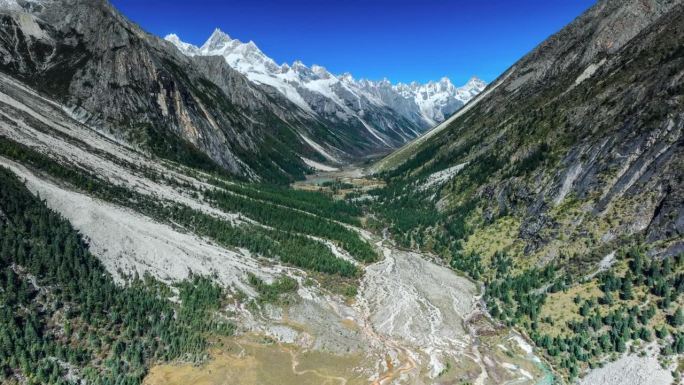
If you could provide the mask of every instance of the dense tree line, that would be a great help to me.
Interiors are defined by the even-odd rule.
[[[308,212],[326,218],[332,218],[338,221],[357,226],[361,225],[359,218],[363,214],[359,206],[351,204],[343,200],[337,200],[333,199],[327,194],[321,192],[297,190],[276,185],[260,184],[232,183],[228,183],[224,180],[213,178],[211,183],[226,190],[251,198],[268,202],[290,208]]]
[[[466,253],[458,249],[453,251],[450,263],[451,267],[462,272],[466,273],[475,280],[479,280],[485,272],[485,268],[481,262],[481,257],[477,253],[471,252]]]
[[[444,185],[425,187],[431,173],[442,171],[450,165],[457,164],[456,160],[465,155],[473,144],[466,144],[450,157],[440,157],[432,161],[427,168],[420,169],[417,175],[412,175],[412,179],[396,178],[402,167],[417,160],[430,153],[429,149],[419,152],[414,159],[408,161],[397,169],[383,175],[389,183],[386,187],[369,192],[377,198],[370,204],[370,210],[380,217],[380,222],[387,225],[394,238],[403,246],[426,247],[438,253],[447,255],[460,253],[460,240],[465,239],[472,231],[465,221],[478,206],[478,198],[474,196],[474,188],[480,185],[503,167],[505,163],[502,159],[492,155],[483,155],[478,157],[461,170],[456,177]],[[456,205],[442,210],[436,209],[436,200],[447,194]]]
[[[424,192],[402,184],[372,190],[368,193],[375,198],[370,204],[369,210],[379,217],[379,223],[381,227],[387,226],[394,239],[401,245],[405,247],[418,246],[424,246],[424,235],[428,227],[433,226],[443,216],[428,202],[429,196]]]
[[[271,216],[268,211],[258,209],[256,202],[233,196],[239,203],[233,204],[222,201],[228,207],[243,207],[265,220],[270,218],[273,229],[256,226],[235,226],[226,221],[174,202],[166,202],[111,184],[92,174],[82,170],[67,167],[25,146],[7,139],[1,139],[0,144],[0,154],[4,155],[71,184],[75,187],[100,198],[114,203],[130,207],[144,214],[164,222],[181,225],[213,239],[227,247],[241,247],[270,258],[277,258],[289,264],[310,270],[350,277],[358,276],[358,269],[349,262],[336,257],[328,247],[320,242],[286,229],[314,229],[317,235],[321,233],[317,226],[333,223],[322,219],[305,222],[306,225],[287,225],[297,217],[290,215],[287,220],[287,214],[281,210],[276,211],[279,216]],[[366,242],[361,241],[356,235],[343,228],[347,232],[337,237],[349,252],[371,260],[375,253]],[[286,232],[275,226],[281,223]],[[326,227],[329,233],[332,228]]]
[[[540,314],[541,308],[545,301],[546,297],[545,291],[539,289],[554,279],[557,270],[554,265],[548,265],[543,268],[532,268],[518,274],[512,274],[512,260],[503,253],[495,253],[492,263],[493,279],[485,278],[486,288],[485,296],[492,315],[504,321],[509,325],[520,324],[527,320],[537,322]]]
[[[182,223],[198,234],[210,237],[222,245],[230,247],[242,247],[260,255],[271,258],[277,258],[286,263],[309,270],[330,274],[335,274],[345,277],[356,277],[360,271],[350,262],[335,256],[327,246],[320,242],[299,234],[252,225],[234,226],[229,222],[184,206],[175,205],[171,207],[162,208],[160,212],[163,218],[168,218],[178,223]]]
[[[298,284],[295,279],[287,276],[282,276],[270,284],[267,283],[260,278],[250,272],[248,275],[248,281],[250,285],[254,287],[259,295],[258,301],[262,302],[275,303],[281,301],[281,298],[284,294],[296,292],[298,288]]]
[[[377,253],[369,243],[361,239],[356,232],[347,228],[340,224],[325,218],[267,202],[243,197],[236,194],[218,190],[207,190],[204,196],[218,207],[228,212],[240,213],[262,224],[287,232],[306,234],[335,241],[356,259],[366,262],[372,262],[378,259]]]
[[[223,290],[207,279],[196,277],[178,286],[181,303],[175,304],[167,299],[170,295],[169,288],[149,278],[129,280],[125,286],[119,286],[90,252],[86,243],[68,222],[31,194],[10,171],[0,167],[0,382],[21,377],[29,384],[70,384],[66,375],[68,371],[92,384],[137,384],[141,382],[150,363],[183,357],[195,357],[203,352],[207,344],[205,332],[231,334],[234,326],[214,316],[224,296]]]

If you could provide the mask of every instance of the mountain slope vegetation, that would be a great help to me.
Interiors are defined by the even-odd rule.
[[[677,288],[677,270],[669,267],[665,278],[657,265],[651,268],[659,277],[642,276],[635,268],[644,254],[675,267],[684,248],[684,223],[682,167],[684,163],[684,81],[684,5],[677,1],[602,1],[516,63],[459,114],[435,131],[381,160],[375,168],[389,185],[378,192],[375,207],[402,244],[435,251],[457,268],[486,283],[489,310],[507,324],[521,325],[564,373],[572,378],[601,361],[605,354],[626,341],[641,338],[632,320],[626,330],[612,322],[628,314],[636,318],[645,310],[643,339],[650,341],[655,332],[649,320],[656,314],[660,320],[672,318],[682,300],[681,293],[669,291],[662,297],[650,297],[663,291],[650,285],[658,283]],[[549,310],[567,299],[567,294],[580,288],[595,288],[575,298],[582,314],[549,318]],[[622,279],[622,286],[640,287],[639,294],[616,295],[610,292],[619,286],[606,285],[603,270]],[[681,329],[660,342],[664,352],[670,353],[681,337]],[[609,317],[603,296],[613,297],[618,314]],[[606,327],[612,334],[603,349],[597,346]],[[592,333],[586,326],[592,316],[601,319]],[[662,304],[658,311],[647,307],[648,302]]]
[[[190,355],[200,358],[207,345],[205,332],[232,334],[235,326],[215,316],[225,296],[222,288],[209,279],[197,277],[177,284],[176,288],[183,300],[180,306],[167,299],[170,289],[149,278],[131,278],[125,286],[117,285],[97,258],[90,253],[84,239],[63,217],[51,210],[28,190],[11,171],[0,167],[0,231],[2,238],[0,266],[2,281],[0,324],[0,377],[3,382],[21,379],[28,384],[67,384],[70,378],[81,378],[93,384],[140,383],[146,371],[145,367],[155,360],[165,360]]]

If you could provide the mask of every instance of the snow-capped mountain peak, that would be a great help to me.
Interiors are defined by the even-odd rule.
[[[164,39],[170,42],[176,46],[180,51],[187,55],[193,56],[197,54],[198,48],[188,43],[181,41],[177,34],[171,34],[166,35]]]
[[[475,76],[474,76],[469,79],[469,80],[464,87],[473,88],[481,88],[486,87],[487,83],[483,80]]]
[[[413,103],[417,107],[422,118],[427,126],[435,125],[443,121],[480,92],[486,87],[486,83],[477,77],[472,77],[463,87],[456,87],[447,76],[437,81],[432,81],[422,84],[417,82],[392,84],[386,79],[375,81],[362,80],[360,84],[364,89],[374,93],[389,104],[397,95],[404,99]],[[394,104],[395,109],[400,109],[395,100]]]
[[[220,49],[227,45],[232,43],[233,39],[227,34],[218,28],[217,27],[209,38],[201,48],[201,50],[206,51],[210,51]]]
[[[488,84],[481,79],[477,77],[471,77],[468,81],[464,86],[460,87],[459,91],[469,99],[473,97],[486,88],[487,85]]]
[[[355,81],[355,80],[352,74],[348,72],[346,72],[337,76],[343,82],[348,84],[349,83],[354,83]]]
[[[473,77],[464,87],[455,87],[448,77],[428,83],[393,84],[387,79],[372,81],[364,79],[356,80],[349,72],[335,76],[324,67],[316,64],[309,66],[298,60],[290,64],[278,64],[262,52],[254,42],[242,43],[217,28],[201,47],[186,43],[173,33],[165,38],[188,56],[222,56],[231,67],[247,76],[252,82],[273,87],[306,112],[333,122],[354,119],[369,131],[370,135],[385,144],[389,138],[384,134],[394,126],[386,117],[375,122],[367,120],[367,116],[379,115],[371,111],[379,108],[387,110],[384,115],[398,114],[402,119],[410,121],[418,130],[425,130],[439,123],[463,105],[487,85],[479,79]],[[415,128],[397,134],[403,142],[416,135]]]
[[[328,79],[326,78],[331,78],[334,76],[329,72],[328,72],[326,68],[318,65],[313,64],[311,67],[312,72],[317,75],[321,78]]]

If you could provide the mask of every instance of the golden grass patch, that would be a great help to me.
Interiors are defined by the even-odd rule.
[[[211,350],[211,359],[202,365],[184,364],[164,364],[153,367],[143,382],[147,385],[184,385],[188,384],[203,385],[295,385],[346,384],[351,385],[367,383],[364,376],[354,369],[362,365],[365,359],[359,354],[340,356],[318,351],[301,351],[298,347],[282,344],[261,344],[255,336],[235,338],[224,339],[224,347]]]

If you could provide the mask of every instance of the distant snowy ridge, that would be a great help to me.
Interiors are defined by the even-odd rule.
[[[291,101],[310,114],[346,121],[357,119],[368,129],[369,133],[381,142],[387,142],[387,138],[382,134],[393,128],[396,134],[407,141],[420,134],[410,127],[404,129],[394,128],[385,121],[376,122],[368,117],[376,115],[373,110],[377,108],[389,108],[423,131],[443,121],[485,88],[487,83],[474,77],[462,87],[455,87],[446,76],[437,82],[402,84],[393,84],[387,80],[372,81],[364,79],[356,80],[351,74],[333,75],[323,67],[318,65],[307,66],[298,60],[291,64],[278,64],[259,49],[253,41],[245,43],[232,38],[217,28],[207,41],[200,47],[184,42],[174,33],[164,38],[173,44],[184,54],[190,56],[222,56],[231,67],[247,76],[253,82],[273,87]]]
[[[464,86],[456,87],[448,77],[444,77],[437,82],[433,81],[423,84],[417,82],[392,84],[387,79],[378,81],[361,80],[357,82],[363,90],[376,96],[395,109],[401,112],[399,103],[395,101],[397,95],[407,101],[411,107],[411,101],[417,106],[423,119],[430,127],[440,123],[482,91],[488,84],[476,77],[472,77]]]

